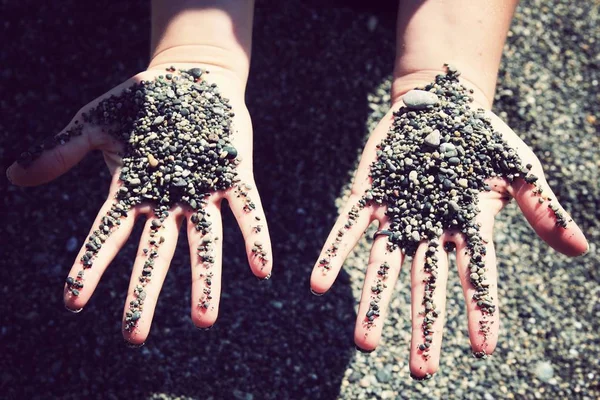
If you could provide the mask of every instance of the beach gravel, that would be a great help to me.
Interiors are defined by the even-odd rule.
[[[483,360],[472,357],[469,345],[463,296],[455,269],[450,268],[446,322],[440,370],[431,380],[420,382],[410,379],[408,365],[410,284],[407,263],[400,274],[379,348],[368,355],[355,351],[353,340],[354,321],[375,225],[371,227],[348,260],[332,290],[320,298],[309,293],[309,273],[348,194],[351,179],[368,133],[389,109],[389,93],[394,51],[394,10],[371,4],[357,8],[313,0],[257,1],[252,63],[247,98],[255,135],[255,174],[273,239],[274,267],[271,280],[258,283],[247,266],[242,237],[230,212],[224,207],[223,293],[218,322],[208,332],[195,329],[190,319],[190,272],[187,240],[182,236],[158,303],[150,336],[144,347],[127,349],[121,335],[121,316],[142,223],[108,270],[87,307],[77,315],[64,310],[62,297],[63,283],[107,191],[110,178],[100,154],[95,154],[55,181],[38,188],[18,188],[1,179],[0,280],[0,397],[8,399],[305,399],[568,399],[600,398],[600,256],[598,252],[600,216],[600,40],[598,3],[563,0],[523,0],[516,13],[502,60],[494,109],[535,151],[560,202],[582,228],[590,243],[589,254],[572,260],[557,253],[536,237],[513,202],[497,217],[495,243],[498,255],[500,338],[495,354]],[[62,129],[81,106],[145,68],[149,43],[149,7],[145,1],[50,2],[1,0],[0,101],[0,166],[6,168],[28,146]]]

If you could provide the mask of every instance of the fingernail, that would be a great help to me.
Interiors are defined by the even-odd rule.
[[[195,325],[196,329],[203,331],[207,331],[211,329],[214,325],[210,325],[212,326],[204,327],[200,327],[196,326]]]
[[[411,371],[410,376],[413,380],[419,381],[423,381],[430,380],[433,376],[433,375],[428,373],[421,377],[414,375]]]
[[[271,278],[271,274],[269,273],[268,275],[263,278],[261,278],[257,277],[257,280],[263,282],[261,281],[266,281],[270,279]]]
[[[364,354],[368,354],[372,353],[375,349],[370,350],[366,350],[359,347],[360,346],[355,345],[355,349],[360,352]]]
[[[323,296],[324,294],[325,293],[320,293],[316,292],[311,288],[310,290],[313,295],[318,296]]]
[[[590,247],[589,242],[586,242],[586,244],[587,246],[585,251],[576,257],[580,257],[584,256],[589,253],[590,249]]]
[[[65,304],[65,309],[70,312],[73,313],[79,313],[84,309],[82,308],[76,309],[72,309],[70,308],[66,305]]]
[[[128,340],[124,339],[125,345],[129,348],[130,348],[134,349],[143,347],[145,344],[145,342],[140,343],[142,344],[137,344],[129,342]]]
[[[14,184],[14,180],[13,182],[11,171],[14,165],[14,164],[10,166],[9,166],[6,171],[6,176],[8,180],[11,184]]]
[[[477,352],[473,352],[473,357],[479,359],[484,359],[488,358],[489,355],[484,351],[475,351]]]

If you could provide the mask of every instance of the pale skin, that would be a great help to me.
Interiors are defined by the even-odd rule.
[[[376,160],[376,146],[385,138],[393,120],[393,113],[403,105],[402,96],[410,90],[433,82],[436,75],[445,72],[442,67],[447,62],[462,72],[461,83],[473,91],[474,102],[472,107],[485,109],[493,126],[518,153],[525,164],[530,163],[533,167],[531,172],[539,177],[538,186],[543,189],[543,196],[551,199],[564,212],[545,180],[541,164],[529,147],[506,125],[491,110],[502,49],[517,1],[491,0],[486,2],[429,0],[425,1],[406,0],[400,2],[397,25],[397,50],[391,96],[392,108],[373,131],[363,152],[348,201],[326,242],[319,260],[325,257],[339,230],[348,220],[348,213],[371,185],[369,174],[370,165]],[[411,265],[411,291],[412,338],[410,346],[410,370],[413,377],[420,379],[432,376],[439,368],[446,299],[446,284],[448,272],[448,258],[443,245],[450,242],[456,246],[457,266],[466,304],[470,340],[473,353],[492,354],[498,341],[499,322],[496,259],[493,241],[494,218],[513,197],[536,233],[554,249],[569,256],[577,256],[585,253],[589,247],[582,232],[567,214],[567,228],[556,227],[554,214],[548,207],[549,201],[539,202],[539,195],[534,194],[535,187],[519,179],[512,183],[496,178],[488,182],[492,190],[479,195],[479,213],[477,220],[481,225],[480,233],[487,244],[485,263],[490,290],[497,311],[491,316],[485,316],[473,300],[474,289],[470,283],[468,267],[469,261],[465,238],[458,232],[446,231],[438,240],[438,283],[433,295],[434,301],[440,314],[433,324],[433,339],[428,358],[417,348],[423,341],[423,299],[426,274],[424,270],[426,241],[418,248]],[[388,307],[400,269],[405,257],[399,249],[388,251],[386,236],[378,236],[372,246],[356,322],[354,339],[358,348],[366,352],[373,351],[379,344]],[[332,258],[327,271],[317,260],[311,278],[311,290],[322,295],[332,286],[346,258],[371,223],[377,221],[379,229],[387,229],[390,223],[384,206],[368,205],[360,211],[355,223],[344,235],[336,256]],[[379,304],[381,315],[373,324],[366,324],[366,316],[373,297],[371,289],[378,281],[377,271],[385,261],[390,266]],[[480,327],[482,320],[487,324],[487,334],[483,334]]]
[[[207,208],[213,228],[211,234],[219,239],[216,243],[211,307],[204,311],[198,309],[197,302],[203,288],[199,273],[201,268],[196,249],[202,238],[189,222],[190,210],[181,205],[174,207],[164,224],[165,243],[160,247],[153,278],[146,289],[148,294],[142,315],[135,330],[122,332],[128,343],[138,345],[144,343],[149,333],[155,305],[175,249],[179,228],[185,222],[187,226],[192,264],[192,320],[199,329],[212,326],[217,319],[222,258],[222,233],[220,206],[222,200],[228,201],[244,235],[250,267],[257,277],[264,278],[270,274],[272,266],[271,246],[263,210],[254,182],[252,168],[252,128],[244,97],[250,58],[254,1],[219,0],[209,1],[156,1],[152,2],[152,58],[147,70],[116,87],[80,110],[65,130],[84,112],[106,96],[119,92],[134,82],[155,77],[171,65],[179,69],[198,67],[211,71],[204,79],[217,83],[223,96],[229,98],[235,112],[233,143],[243,160],[237,170],[242,181],[254,187],[249,194],[257,208],[249,214],[234,189],[211,194]],[[556,200],[543,176],[541,165],[535,156],[516,134],[490,111],[502,49],[516,1],[491,0],[482,7],[469,0],[450,1],[400,1],[398,21],[398,44],[392,89],[392,107],[370,136],[356,173],[350,199],[325,244],[325,249],[330,245],[338,228],[346,223],[348,212],[370,185],[369,166],[375,159],[375,147],[386,135],[393,117],[392,112],[402,106],[402,96],[409,90],[432,81],[445,62],[451,63],[463,72],[462,83],[474,91],[475,105],[487,110],[494,126],[519,153],[525,163],[531,163],[545,193]],[[486,265],[494,303],[498,308],[496,264],[492,238],[494,217],[513,196],[538,235],[558,251],[571,256],[583,254],[589,248],[581,230],[568,218],[567,229],[556,227],[554,217],[545,203],[540,205],[530,186],[519,180],[511,184],[498,179],[490,183],[493,191],[481,195],[479,204],[481,232],[488,245]],[[85,125],[81,136],[44,154],[26,169],[14,163],[7,172],[9,179],[17,185],[32,186],[49,182],[74,167],[90,150],[101,150],[113,177],[107,201],[91,230],[96,229],[119,186],[120,144],[96,126]],[[385,237],[378,237],[374,242],[366,272],[364,291],[359,307],[355,333],[356,345],[366,351],[374,350],[379,343],[387,309],[404,256],[400,250],[388,252]],[[422,343],[423,247],[419,247],[411,267],[413,331],[410,365],[411,373],[419,379],[438,370],[444,320],[445,290],[448,262],[442,247],[438,247],[440,276],[434,299],[442,313],[435,322],[431,356],[426,360],[417,352],[417,344]],[[146,247],[152,212],[151,205],[140,205],[131,210],[118,229],[108,238],[92,268],[86,272],[85,289],[76,298],[65,289],[65,305],[72,310],[79,310],[87,304],[102,274],[129,236],[137,217],[144,215],[148,217],[134,266],[124,316],[145,258],[142,249]],[[480,332],[481,312],[472,301],[473,290],[467,278],[468,257],[465,253],[465,240],[457,232],[445,232],[439,240],[456,244],[458,270],[465,293],[472,351],[492,354],[498,338],[499,312],[494,313],[489,334],[484,338]],[[331,268],[326,274],[317,264],[311,278],[311,289],[317,293],[325,293],[332,285],[346,258],[369,224],[376,220],[381,230],[389,226],[384,208],[369,205],[360,211],[357,221],[344,236],[337,256],[332,259]],[[377,278],[376,273],[383,261],[390,266],[380,304],[383,314],[368,328],[364,323],[371,295],[369,289]],[[263,243],[268,256],[267,264],[259,263],[251,249],[257,239]],[[82,249],[76,258],[70,276],[81,270]],[[260,233],[253,229],[255,215],[264,221]]]
[[[170,66],[185,70],[197,67],[211,72],[202,76],[208,83],[216,83],[222,96],[230,100],[234,112],[232,145],[238,150],[239,165],[236,170],[242,184],[249,185],[248,196],[257,206],[251,211],[245,209],[244,198],[237,195],[236,187],[209,195],[207,209],[212,229],[210,234],[214,249],[214,261],[210,267],[212,278],[210,307],[205,310],[197,305],[205,287],[202,275],[208,272],[199,257],[197,248],[203,238],[190,221],[192,210],[184,205],[175,205],[160,230],[166,241],[159,247],[152,279],[146,286],[147,294],[141,318],[133,331],[122,330],[125,340],[133,345],[142,345],[148,337],[156,303],[174,253],[181,225],[185,223],[189,241],[192,277],[191,316],[194,325],[199,328],[210,328],[215,322],[218,316],[223,236],[221,218],[221,202],[226,200],[237,220],[245,240],[250,268],[257,278],[264,279],[270,276],[273,261],[267,224],[258,192],[254,183],[252,157],[252,125],[244,97],[250,59],[253,2],[221,1],[169,1],[155,0],[153,4],[152,57],[147,70],[136,75],[83,107],[65,128],[69,129],[78,121],[82,123],[81,113],[92,108],[101,100],[142,80],[150,80],[161,74]],[[26,169],[15,162],[6,173],[14,185],[33,186],[51,181],[66,172],[80,161],[90,150],[101,150],[112,176],[108,197],[89,233],[98,228],[101,219],[110,207],[120,184],[118,177],[122,162],[119,153],[123,145],[103,131],[103,127],[84,124],[82,135],[45,153]],[[121,219],[121,225],[107,239],[94,262],[93,267],[85,271],[84,287],[78,296],[73,296],[65,285],[64,300],[68,310],[80,311],[88,302],[104,271],[129,238],[136,220],[143,216],[147,217],[134,264],[123,315],[134,298],[134,290],[146,259],[143,249],[148,247],[151,220],[155,218],[150,204],[141,204],[129,211],[128,216]],[[266,254],[266,263],[251,252],[255,241],[261,241]],[[69,274],[74,277],[82,268],[81,257],[86,249],[82,247]],[[261,231],[256,230],[256,217],[260,218]]]

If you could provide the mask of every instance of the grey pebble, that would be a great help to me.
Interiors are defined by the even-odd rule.
[[[408,92],[401,98],[408,109],[423,109],[428,108],[434,106],[439,103],[438,96],[433,93],[421,90],[414,89]]]
[[[234,398],[237,400],[252,400],[254,399],[254,395],[251,393],[242,391],[238,389],[234,389],[233,394]]]
[[[280,310],[283,308],[283,302],[277,300],[273,300],[271,301],[270,302],[271,306],[272,306],[277,309]]]
[[[377,381],[381,383],[385,383],[389,382],[392,378],[392,375],[388,369],[382,368],[377,371],[376,374]]]
[[[177,187],[183,187],[187,186],[187,180],[181,177],[174,180],[173,185]]]
[[[440,149],[441,153],[443,153],[446,158],[454,157],[458,155],[458,152],[455,145],[451,143],[447,142],[440,144]]]
[[[348,378],[348,380],[350,383],[354,383],[359,381],[361,378],[361,373],[357,371],[353,371]]]
[[[457,212],[455,211],[460,211],[461,207],[459,205],[456,201],[451,200],[449,201],[448,202],[449,207],[452,211]]]
[[[436,129],[437,130],[434,130],[430,133],[424,138],[424,143],[432,147],[436,147],[440,145],[440,137],[441,139],[440,131]]]
[[[200,68],[193,68],[188,71],[195,79],[200,78],[203,72],[202,71]]]
[[[554,375],[554,370],[553,366],[550,362],[546,361],[541,361],[536,365],[535,370],[535,374],[538,379],[544,382],[548,382]]]
[[[138,178],[132,178],[127,181],[127,183],[131,186],[139,186],[141,184],[141,180]]]
[[[448,159],[448,164],[452,166],[456,166],[456,165],[460,164],[460,159],[457,157],[452,157]]]

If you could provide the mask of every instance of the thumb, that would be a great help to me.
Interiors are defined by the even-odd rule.
[[[488,115],[492,121],[495,128],[501,132],[504,138],[517,152],[525,165],[530,164],[531,172],[536,178],[527,182],[527,179],[519,178],[514,181],[510,187],[509,192],[514,197],[528,222],[540,237],[554,249],[568,256],[578,256],[586,253],[590,247],[582,231],[559,203],[557,198],[546,181],[541,164],[531,149],[499,118],[489,111]]]
[[[21,186],[36,186],[53,180],[66,172],[79,162],[92,149],[90,136],[94,129],[74,119],[65,129],[55,136],[21,154],[20,158],[11,165],[6,171],[7,177],[11,183]]]
[[[539,178],[535,186],[520,178],[513,183],[513,195],[524,215],[537,234],[554,249],[568,256],[578,256],[586,253],[589,247],[588,243],[582,231],[559,203],[556,196],[549,187],[540,168],[533,168],[537,170],[535,173]]]
[[[66,172],[82,160],[89,151],[97,148],[109,151],[116,152],[120,146],[117,140],[106,133],[100,126],[84,122],[83,114],[91,110],[99,104],[102,100],[119,93],[133,84],[141,80],[141,75],[136,75],[110,90],[83,107],[65,129],[55,136],[21,154],[20,158],[7,169],[6,174],[11,183],[21,186],[35,186],[46,183],[55,179]],[[108,163],[112,173],[118,162]]]

